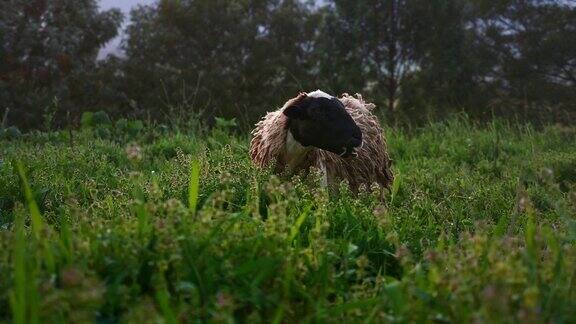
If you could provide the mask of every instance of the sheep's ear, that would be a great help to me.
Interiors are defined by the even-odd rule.
[[[299,104],[295,104],[287,107],[283,110],[283,114],[289,118],[303,120],[308,118],[307,110],[304,106]]]

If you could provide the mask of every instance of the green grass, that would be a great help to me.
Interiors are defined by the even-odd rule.
[[[514,322],[518,321],[571,322],[576,318],[576,128],[549,127],[541,130],[498,122],[480,127],[462,118],[412,131],[391,130],[387,133],[397,181],[383,202],[375,191],[366,190],[353,197],[343,185],[338,195],[326,193],[315,178],[280,179],[252,166],[247,155],[248,137],[229,134],[225,129],[187,134],[172,132],[160,134],[150,127],[135,135],[100,136],[97,130],[76,131],[72,142],[66,132],[28,134],[16,141],[0,141],[0,322],[26,323],[31,322],[216,322],[236,320],[250,322],[471,322]]]

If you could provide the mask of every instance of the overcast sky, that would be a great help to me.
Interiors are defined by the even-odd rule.
[[[124,24],[126,24],[129,20],[129,15],[130,9],[134,6],[138,4],[151,4],[157,0],[100,0],[100,10],[106,10],[112,8],[118,8],[122,10],[125,16]],[[99,58],[103,58],[110,53],[118,53],[120,44],[121,36],[119,36],[111,41],[103,47],[99,54]],[[125,27],[124,25],[122,29]]]

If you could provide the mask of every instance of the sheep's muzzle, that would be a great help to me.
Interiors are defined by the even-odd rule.
[[[358,156],[358,151],[362,146],[363,142],[361,138],[356,137],[352,137],[348,142],[346,146],[342,147],[342,153],[338,155],[344,158],[354,157]]]

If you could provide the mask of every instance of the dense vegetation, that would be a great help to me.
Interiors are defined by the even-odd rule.
[[[193,114],[212,124],[215,116],[235,117],[246,129],[266,111],[303,91],[311,91],[320,88],[335,95],[360,92],[384,109],[380,111],[397,123],[419,123],[463,110],[476,120],[497,116],[516,117],[534,122],[576,122],[576,41],[576,6],[573,1],[559,0],[359,0],[159,0],[150,5],[136,7],[128,20],[123,43],[125,57],[95,62],[99,48],[117,34],[122,16],[117,10],[98,12],[98,0],[10,0],[0,2],[0,119],[9,108],[4,126],[39,129],[51,124],[59,127],[78,126],[82,112],[103,110],[114,116],[169,121]]]
[[[83,321],[114,322],[118,321],[149,322],[164,318],[165,322],[242,319],[250,322],[363,321],[507,322],[512,321],[568,322],[576,319],[576,167],[576,129],[557,126],[538,129],[496,121],[481,127],[464,118],[411,130],[387,129],[396,178],[393,189],[382,202],[370,187],[353,197],[343,184],[339,194],[328,194],[311,178],[280,179],[251,166],[247,154],[247,138],[229,133],[232,123],[222,120],[210,132],[191,125],[179,131],[124,120],[114,123],[100,114],[85,116],[82,130],[4,135],[0,147],[0,321],[28,322]]]

